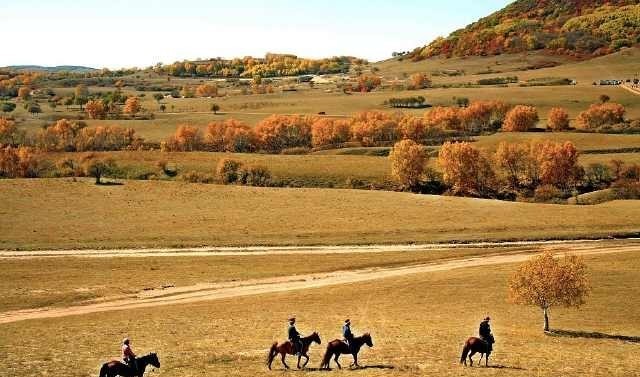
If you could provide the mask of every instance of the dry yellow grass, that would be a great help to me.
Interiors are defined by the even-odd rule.
[[[101,362],[118,355],[118,343],[124,335],[132,336],[134,349],[139,353],[158,351],[162,366],[154,375],[189,377],[196,376],[229,376],[280,375],[281,371],[267,372],[264,363],[268,345],[285,335],[285,319],[293,314],[299,318],[299,329],[306,333],[319,330],[324,345],[311,348],[311,367],[317,367],[327,341],[339,337],[341,324],[345,317],[351,317],[356,333],[372,331],[374,347],[361,352],[361,363],[371,368],[358,371],[344,371],[339,375],[381,376],[432,375],[445,376],[476,375],[524,376],[633,376],[640,366],[637,356],[637,344],[610,339],[593,339],[577,337],[550,337],[542,334],[540,310],[506,304],[506,281],[516,266],[503,265],[409,276],[359,284],[191,304],[5,324],[0,332],[0,376],[60,375],[71,376],[96,375]],[[635,283],[640,261],[633,253],[586,258],[595,291],[581,310],[554,309],[551,315],[551,327],[557,329],[634,336],[640,336],[640,287]],[[476,333],[479,320],[489,313],[493,319],[493,328],[497,341],[492,359],[493,369],[464,368],[458,365],[462,341]]]
[[[34,180],[0,180],[0,200],[3,204],[0,215],[0,248],[61,248],[223,245],[342,244],[412,242],[433,242],[455,240],[534,239],[604,236],[617,233],[637,232],[640,227],[640,201],[620,201],[585,207],[520,203],[387,192],[328,189],[273,189],[150,181],[127,181],[123,186],[94,186],[89,179],[73,183],[70,179],[38,179]]]

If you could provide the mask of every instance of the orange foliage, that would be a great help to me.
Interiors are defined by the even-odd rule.
[[[438,162],[442,170],[444,182],[451,187],[451,191],[457,195],[486,196],[494,191],[495,183],[495,174],[490,161],[483,151],[477,149],[469,142],[455,143],[447,142],[441,147],[438,158]]]
[[[548,115],[548,119],[547,128],[553,131],[564,131],[569,129],[569,115],[565,109],[559,107],[555,107],[550,110]]]
[[[494,156],[497,167],[505,172],[505,175],[511,188],[517,188],[522,181],[526,179],[526,174],[529,167],[530,148],[527,144],[523,144],[500,142]]]
[[[37,177],[38,169],[38,162],[32,149],[28,147],[21,146],[17,148],[11,146],[0,148],[0,176],[10,178],[32,178]]]
[[[312,147],[318,147],[343,143],[348,141],[350,137],[350,125],[348,121],[344,120],[338,120],[326,118],[319,118],[313,122],[311,127],[312,141]]]
[[[418,142],[422,141],[426,135],[427,131],[427,126],[426,122],[424,118],[411,116],[406,116],[401,118],[400,122],[398,124],[398,128],[401,138],[405,139],[409,139]]]
[[[369,92],[381,85],[381,78],[375,75],[363,74],[358,77],[358,90],[364,93]]]
[[[426,164],[428,158],[426,153],[424,147],[411,140],[402,140],[394,145],[389,156],[392,168],[391,175],[395,181],[405,188],[412,189],[418,186],[422,177]]]
[[[535,107],[523,105],[517,105],[507,113],[502,129],[508,132],[523,132],[535,126],[539,120],[537,110]]]
[[[138,98],[136,97],[128,97],[125,103],[124,110],[123,108],[124,113],[134,115],[141,111],[141,106]]]
[[[312,117],[280,115],[273,115],[259,122],[254,130],[261,148],[268,152],[280,152],[285,149],[298,147],[307,148],[311,147],[311,125],[314,119]]]
[[[116,126],[100,126],[92,128],[82,128],[76,137],[75,146],[76,151],[111,151],[127,149],[133,149],[139,146],[143,140],[139,137],[135,135],[135,130],[131,128],[124,128]]]
[[[216,85],[206,84],[202,84],[196,88],[196,96],[201,97],[216,97],[218,94],[218,89]]]
[[[7,144],[13,144],[16,142],[16,138],[18,131],[14,121],[10,120],[6,118],[0,118],[0,145]]]
[[[30,87],[26,86],[23,86],[18,89],[18,97],[23,100],[29,99],[31,90]]]
[[[203,139],[201,131],[196,127],[185,125],[180,125],[176,130],[176,132],[163,143],[163,149],[170,151],[196,151],[200,149],[203,143]]]
[[[567,188],[576,183],[583,175],[583,170],[578,164],[578,152],[573,143],[568,141],[564,143],[546,142],[532,148],[532,155],[538,166],[541,184],[553,185],[560,188]]]
[[[85,106],[85,110],[91,119],[101,119],[105,117],[106,113],[106,109],[104,104],[102,100],[89,100]]]
[[[429,111],[425,113],[425,120],[427,124],[431,127],[437,127],[442,129],[453,130],[458,130],[461,128],[460,109],[453,107],[446,107],[436,106]]]
[[[588,130],[595,129],[604,125],[612,125],[620,123],[624,121],[625,107],[616,103],[604,103],[602,104],[592,104],[589,109],[579,114],[577,121],[578,128]]]
[[[409,89],[415,90],[420,89],[428,88],[431,87],[432,83],[429,77],[426,73],[416,73],[410,76],[410,82]]]
[[[382,142],[392,142],[397,140],[398,133],[397,126],[397,121],[391,118],[388,114],[378,111],[370,111],[357,114],[353,117],[351,128],[353,139],[360,142],[365,146],[372,146]]]
[[[205,137],[206,144],[210,146],[213,151],[224,152],[222,151],[243,153],[255,151],[257,142],[256,138],[251,127],[242,122],[231,119],[223,121],[213,122],[208,125]]]

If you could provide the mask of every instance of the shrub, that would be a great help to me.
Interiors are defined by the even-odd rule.
[[[548,119],[547,128],[553,131],[564,131],[569,129],[569,116],[566,110],[560,107],[556,107],[551,109],[548,115]]]
[[[214,178],[210,175],[195,171],[190,171],[185,173],[180,176],[181,180],[191,183],[206,183],[204,184],[212,183],[214,182]]]
[[[245,185],[254,186],[264,187],[269,186],[271,180],[271,176],[270,172],[267,167],[256,165],[250,165],[248,166],[243,166],[239,168],[238,182]]]
[[[106,115],[106,109],[104,104],[102,100],[91,100],[86,103],[85,110],[91,119],[103,119]]]
[[[93,154],[89,154],[83,158],[83,169],[86,176],[95,177],[95,184],[101,184],[101,177],[113,174],[117,169],[117,165],[115,161],[111,158],[102,158],[97,156]]]
[[[557,200],[561,198],[563,194],[561,190],[554,186],[549,184],[544,184],[546,185],[542,185],[535,189],[534,194],[534,200],[537,202],[548,202]]]
[[[235,183],[239,180],[243,164],[239,161],[233,159],[225,158],[220,160],[216,168],[216,175],[221,183],[228,184]]]
[[[531,128],[535,127],[539,119],[536,107],[521,105],[517,105],[507,113],[502,128],[504,131],[511,132],[524,132]]]
[[[381,84],[381,80],[379,76],[373,75],[363,74],[358,77],[358,91],[365,92],[369,92],[376,88]]]

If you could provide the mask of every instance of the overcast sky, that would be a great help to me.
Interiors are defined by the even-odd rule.
[[[189,0],[185,1],[145,0],[0,0],[0,23],[3,35],[3,48],[0,54],[0,66],[23,64],[52,65],[83,65],[98,68],[145,67],[159,62],[170,63],[178,60],[215,57],[264,56],[265,52],[292,53],[302,57],[316,58],[340,55],[352,55],[376,61],[388,58],[393,51],[408,50],[427,43],[439,35],[445,35],[501,8],[511,1],[505,0],[468,0],[446,1],[412,0],[231,0],[219,1]]]

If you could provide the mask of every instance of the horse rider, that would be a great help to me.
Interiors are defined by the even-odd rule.
[[[303,346],[301,339],[301,335],[295,327],[296,319],[295,317],[289,318],[288,337],[289,341],[292,343],[294,350],[294,354],[301,355]]]
[[[348,345],[349,349],[352,354],[354,353],[353,344],[353,340],[354,336],[351,330],[351,324],[350,319],[346,319],[342,328],[342,332],[345,343]]]
[[[487,343],[488,347],[488,351],[491,352],[493,343],[495,343],[495,340],[490,327],[490,317],[487,316],[480,324],[479,329],[479,335],[481,339]]]
[[[123,362],[131,368],[135,372],[138,370],[137,365],[136,356],[131,347],[130,343],[131,343],[129,338],[124,338],[122,345],[122,356]]]

